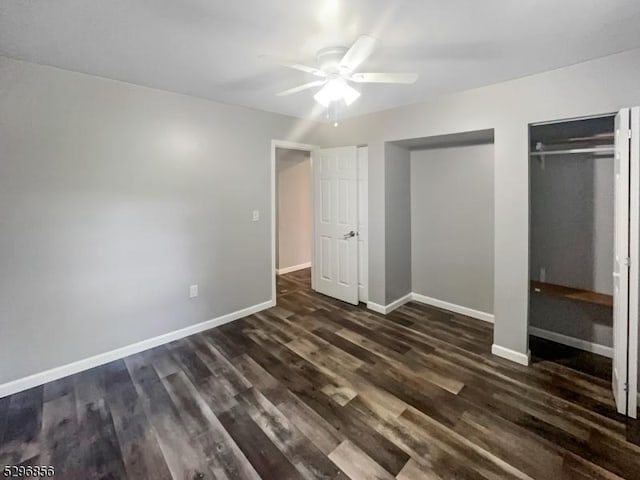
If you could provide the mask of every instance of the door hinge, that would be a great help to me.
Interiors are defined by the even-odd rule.
[[[632,139],[632,130],[630,129],[628,130],[627,131],[627,135],[628,139]]]
[[[630,266],[630,257],[625,257],[623,260],[623,265],[626,266]]]
[[[629,387],[628,383],[625,382],[624,385],[624,390],[627,394],[629,390]]]

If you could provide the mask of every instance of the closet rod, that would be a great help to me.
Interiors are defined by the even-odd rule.
[[[559,150],[552,150],[534,151],[530,152],[530,155],[541,156],[567,154],[594,153],[593,154],[607,155],[615,153],[615,149],[612,145],[611,147],[587,148],[582,148]]]

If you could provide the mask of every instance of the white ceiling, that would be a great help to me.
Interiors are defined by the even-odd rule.
[[[361,98],[342,116],[351,116],[424,100],[430,97],[536,73],[633,48],[640,47],[640,1],[636,0],[437,0],[31,0],[2,0],[0,7],[0,55],[230,103],[302,117],[316,114],[311,90],[289,97],[276,97],[274,93],[314,79],[306,74],[273,65],[260,58],[262,54],[283,56],[313,65],[315,52],[324,46],[349,45],[362,33],[379,37],[381,46],[359,71],[407,71],[421,74],[416,85],[363,85]]]

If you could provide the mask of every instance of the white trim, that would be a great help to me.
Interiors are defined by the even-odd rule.
[[[367,308],[378,313],[387,314],[405,304],[411,301],[414,301],[435,307],[487,322],[494,323],[494,315],[489,313],[450,303],[413,292],[404,296],[387,305],[381,305],[374,302],[367,302]]]
[[[490,323],[494,323],[494,315],[490,313],[484,312],[433,298],[413,292],[412,295],[412,299],[417,302],[432,306],[470,317]]]
[[[273,299],[265,302],[240,310],[194,325],[126,346],[48,370],[41,372],[0,385],[0,398],[10,395],[83,371],[150,349],[233,321],[275,306]]]
[[[279,269],[276,269],[276,273],[277,275],[281,275],[312,267],[311,266],[311,262],[301,264],[292,266]]]
[[[511,361],[525,366],[529,366],[530,362],[530,350],[526,355],[520,352],[518,352],[496,344],[492,344],[491,353],[494,355]]]
[[[283,140],[279,140],[275,139],[271,141],[274,148],[291,149],[295,150],[308,151],[310,152],[320,147],[316,146],[318,145],[307,144],[289,141]]]
[[[387,313],[388,313],[404,305],[412,300],[412,293],[409,293],[404,296],[392,302],[386,306]]]
[[[367,309],[371,310],[378,313],[384,314],[388,313],[386,311],[386,307],[384,306],[371,301],[368,301],[366,304]]]
[[[370,301],[367,304],[367,308],[371,310],[385,315],[389,313],[407,303],[412,300],[412,292],[384,306]]]
[[[604,356],[609,358],[613,358],[613,348],[607,346],[568,336],[536,327],[530,326],[529,329],[529,334],[534,336],[579,349]]]
[[[310,153],[319,147],[313,145],[275,139],[271,141],[270,177],[271,205],[271,242],[272,246],[271,251],[272,291],[272,300],[275,304],[276,298],[276,276],[277,272],[276,265],[276,251],[277,247],[276,240],[276,215],[277,211],[276,200],[276,148],[285,148],[306,151]],[[311,266],[312,270],[312,287],[315,282],[314,277],[313,265]],[[311,160],[312,164],[313,167],[313,160]]]

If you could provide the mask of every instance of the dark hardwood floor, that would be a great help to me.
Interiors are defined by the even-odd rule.
[[[58,479],[318,479],[551,479],[640,478],[640,451],[637,426],[615,412],[609,382],[609,360],[542,341],[532,341],[534,364],[528,369],[491,356],[491,325],[411,302],[386,317],[315,294],[309,288],[309,271],[301,271],[278,278],[278,306],[227,325],[0,400],[0,465],[54,465]]]

